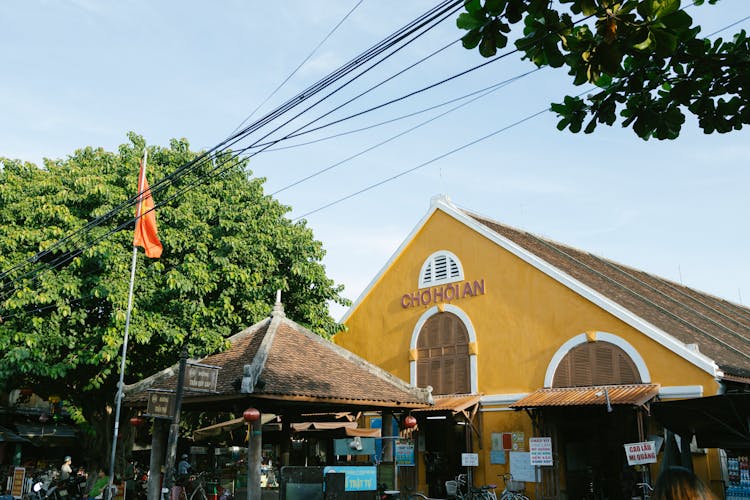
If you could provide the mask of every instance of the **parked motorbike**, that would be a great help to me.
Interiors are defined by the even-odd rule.
[[[53,486],[57,488],[47,495],[47,500],[81,500],[85,498],[86,490],[86,485],[87,479],[85,474],[80,471],[77,473],[72,475],[68,478],[64,480],[60,480]]]
[[[30,500],[47,500],[51,498],[56,498],[57,492],[57,488],[53,481],[51,472],[44,472],[35,477],[27,497]]]
[[[135,463],[134,466],[134,490],[135,500],[144,500],[147,498],[148,488],[148,470],[143,468],[139,464]]]

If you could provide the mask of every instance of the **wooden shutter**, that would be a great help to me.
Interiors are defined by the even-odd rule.
[[[455,314],[445,312],[437,314],[429,318],[420,331],[417,343],[417,386],[424,387],[428,385],[433,386],[433,394],[443,394],[466,393],[470,392],[470,367],[468,349],[468,333],[464,324]]]
[[[584,343],[570,350],[560,362],[553,378],[552,387],[577,387],[586,386],[642,383],[634,362],[620,347],[608,342],[597,341]]]

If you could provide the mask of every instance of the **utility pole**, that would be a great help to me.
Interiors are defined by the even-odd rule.
[[[177,447],[179,435],[179,428],[181,407],[184,389],[184,383],[187,360],[187,348],[183,347],[179,363],[178,380],[175,399],[175,406],[167,444],[167,452],[165,461],[164,480],[164,487],[171,491],[175,479],[174,474]]]

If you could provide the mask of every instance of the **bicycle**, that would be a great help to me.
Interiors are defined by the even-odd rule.
[[[483,485],[478,488],[472,487],[470,491],[471,491],[471,497],[476,499],[487,500],[498,500],[495,490],[497,485],[493,484],[489,484],[487,485]]]
[[[640,483],[636,483],[636,487],[642,489],[643,493],[642,500],[649,500],[651,497],[652,492],[653,494],[654,489],[649,483],[645,482],[638,482]]]
[[[445,482],[446,492],[448,496],[459,500],[498,500],[495,491],[496,485],[492,484],[479,487],[467,486],[467,479],[465,474],[460,474],[453,480]],[[466,491],[464,491],[463,487],[466,487]]]
[[[168,493],[167,500],[207,500],[207,496],[205,490],[205,481],[206,471],[187,477],[181,476],[172,487],[171,490],[163,489],[163,493]],[[189,484],[189,488],[185,486]]]
[[[189,497],[189,500],[207,500],[207,497],[205,489],[205,480],[206,472],[202,472],[193,477],[192,477],[190,482],[192,489],[192,491]]]
[[[510,473],[507,473],[502,475],[504,481],[505,487],[500,496],[500,500],[529,500],[529,498],[523,494],[525,486],[525,483],[519,481],[515,481]]]

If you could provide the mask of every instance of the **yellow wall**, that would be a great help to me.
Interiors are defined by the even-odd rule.
[[[715,394],[718,387],[712,376],[540,271],[438,209],[414,236],[348,317],[346,323],[348,331],[335,335],[334,342],[409,382],[409,343],[418,320],[432,305],[402,308],[402,297],[417,291],[420,270],[425,260],[436,251],[447,250],[456,255],[462,264],[465,281],[484,280],[484,294],[451,301],[451,305],[458,307],[470,318],[477,337],[478,393],[485,395],[528,393],[543,387],[546,369],[553,355],[565,342],[582,333],[590,331],[605,332],[618,336],[634,347],[646,362],[652,382],[667,386],[702,385],[705,396]],[[477,472],[477,482],[500,482],[496,475],[506,471],[503,466],[489,466],[490,434],[494,431],[523,430],[527,438],[534,435],[531,422],[524,412],[488,411],[483,413],[483,437],[479,463],[484,465]]]
[[[559,347],[574,336],[591,330],[615,334],[630,343],[645,359],[653,381],[665,385],[704,385],[704,395],[716,394],[717,385],[710,375],[518,258],[441,211],[437,211],[346,320],[348,331],[336,335],[334,341],[405,380],[409,380],[409,343],[418,318],[433,305],[403,308],[401,304],[402,295],[417,291],[418,274],[425,259],[438,250],[450,250],[461,260],[466,281],[484,280],[484,295],[455,300],[450,303],[463,310],[471,320],[477,335],[479,392],[485,394],[528,392],[542,387],[547,364]]]

